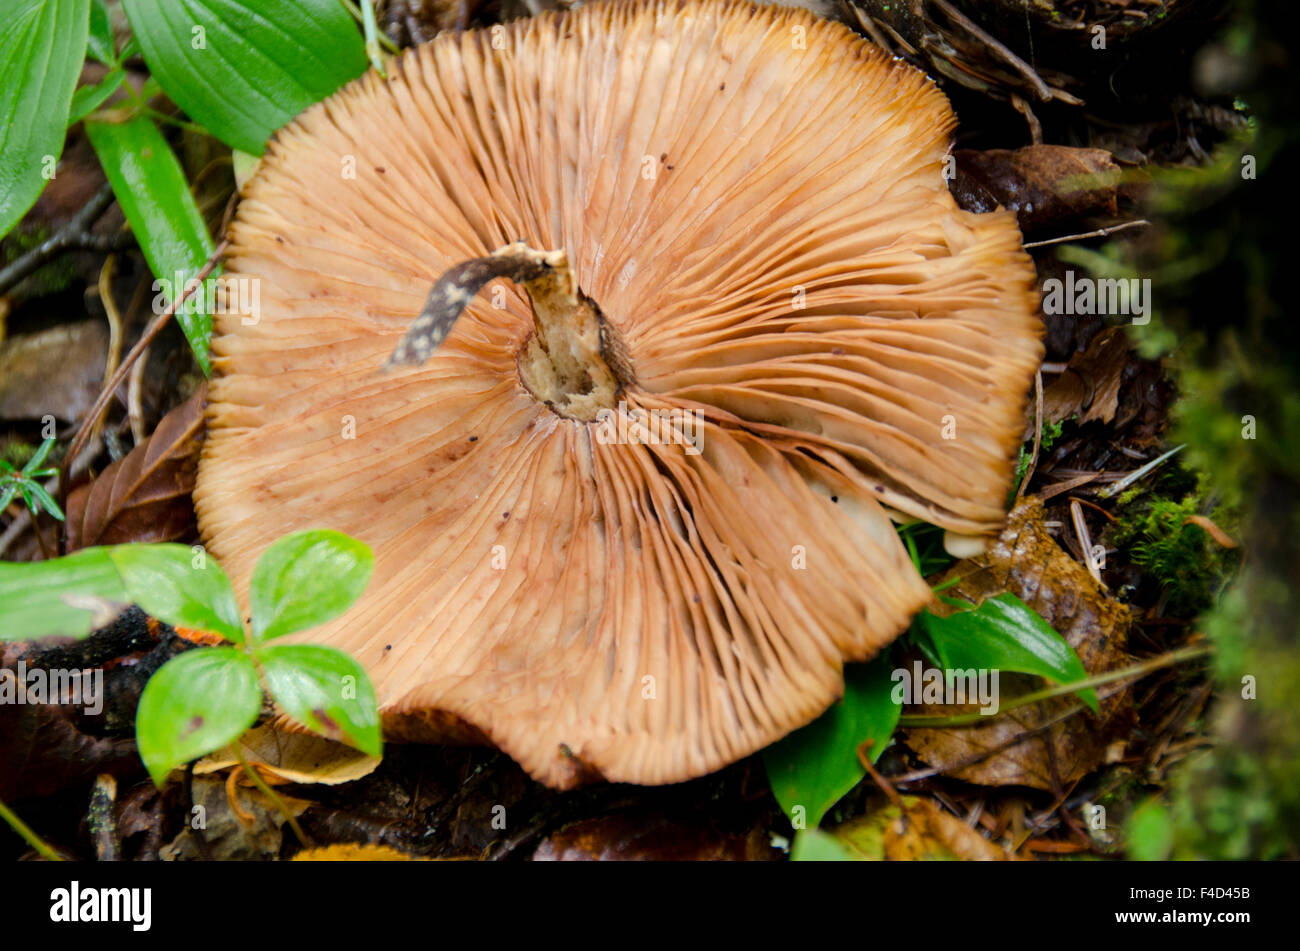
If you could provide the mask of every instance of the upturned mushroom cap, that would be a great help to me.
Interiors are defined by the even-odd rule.
[[[816,718],[842,691],[842,663],[874,657],[930,595],[898,541],[885,506],[962,533],[991,533],[1001,524],[1027,389],[1041,354],[1033,271],[1010,213],[970,214],[956,208],[942,175],[954,115],[930,80],[848,31],[797,9],[691,1],[594,5],[479,32],[447,34],[398,58],[386,81],[371,72],[282,129],[246,189],[232,231],[226,279],[259,281],[261,318],[219,314],[208,430],[195,497],[203,537],[244,594],[257,553],[281,534],[314,525],[365,539],[377,553],[373,582],[353,611],[304,637],[354,652],[373,677],[390,737],[482,734],[553,787],[593,778],[663,784],[716,770]],[[531,304],[520,285],[496,280],[477,296],[425,363],[381,371],[444,271],[520,239],[533,248],[566,253],[579,289],[599,310],[600,333],[619,342],[615,392],[586,384],[601,408],[543,399]]]

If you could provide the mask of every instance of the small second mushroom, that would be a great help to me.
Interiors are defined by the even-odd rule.
[[[887,508],[964,534],[989,535],[1001,525],[1028,386],[1041,355],[1033,271],[1010,213],[969,214],[955,207],[942,173],[954,119],[944,97],[924,75],[888,57],[845,28],[795,9],[693,0],[589,5],[484,31],[447,34],[398,58],[387,80],[368,73],[280,131],[242,196],[224,280],[259,282],[260,315],[219,314],[209,424],[195,497],[203,536],[243,594],[257,553],[282,533],[316,525],[366,540],[378,559],[370,588],[352,612],[304,637],[353,652],[373,677],[390,739],[489,738],[544,783],[562,788],[590,778],[665,784],[716,770],[813,720],[843,691],[842,664],[876,656],[930,596],[897,538]],[[406,335],[440,276],[445,290],[466,295],[460,318]],[[507,271],[469,300],[466,261]]]

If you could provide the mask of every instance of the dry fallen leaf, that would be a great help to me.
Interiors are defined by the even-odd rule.
[[[1057,545],[1043,525],[1043,504],[1030,496],[1009,513],[1006,528],[987,554],[955,564],[942,580],[961,579],[944,594],[977,603],[986,597],[1010,591],[1039,613],[1075,650],[1089,675],[1125,666],[1130,661],[1125,649],[1132,616],[1126,606],[1109,596],[1084,568]],[[1079,702],[1073,694],[1010,710],[970,727],[907,729],[904,741],[927,763],[965,781],[986,785],[1021,785],[1048,790],[1071,783],[1102,764],[1109,741],[1124,731],[1131,716],[1130,689],[1101,700],[1101,716],[1082,711],[972,765],[959,765],[1041,727]],[[1041,688],[1041,679],[1004,673],[1000,677],[1000,701],[1004,706],[1017,695]],[[906,712],[938,717],[967,710],[943,706],[918,706]]]
[[[236,801],[232,803],[231,792],[221,778],[194,776],[192,787],[195,806],[189,818],[189,824],[171,842],[160,849],[159,856],[163,861],[194,860],[210,857],[215,860],[263,861],[279,858],[286,816],[257,789],[240,787],[234,793]],[[280,794],[281,800],[292,816],[300,816],[313,803]]]
[[[64,421],[80,420],[92,405],[102,385],[108,346],[108,328],[102,321],[84,321],[9,338],[0,345],[0,420],[39,420],[48,414]]]
[[[890,861],[952,859],[971,861],[1003,861],[1012,859],[1005,850],[956,817],[943,811],[930,799],[910,796],[901,798],[906,814],[894,803],[885,802],[877,809],[836,827],[834,835],[866,859]]]
[[[956,174],[951,186],[954,196],[962,207],[975,212],[987,212],[999,205],[1015,212],[1024,233],[1044,233],[1092,216],[1113,216],[1117,214],[1117,196],[1121,178],[1120,171],[1111,154],[1105,150],[1051,145],[1032,145],[1016,150],[959,150],[955,152]]]
[[[259,773],[272,784],[279,782],[334,785],[358,779],[374,771],[381,761],[344,744],[311,733],[287,733],[274,730],[267,724],[245,732],[238,741],[243,756],[249,763],[259,767]],[[194,767],[195,776],[206,775],[230,768],[238,762],[231,749],[227,747],[199,760]]]
[[[191,398],[168,413],[159,423],[152,435],[121,459],[109,465],[94,481],[73,491],[68,498],[68,548],[71,552],[87,546],[135,542],[162,542],[179,540],[192,532],[194,517],[191,499],[199,453],[204,437],[205,387],[201,387]]]
[[[1130,344],[1124,328],[1111,326],[1096,334],[1085,351],[1075,354],[1064,371],[1044,391],[1044,421],[1056,423],[1078,413],[1080,424],[1095,420],[1108,423],[1115,417],[1124,371],[1127,364]]]

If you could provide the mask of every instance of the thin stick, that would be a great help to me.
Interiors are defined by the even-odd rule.
[[[1198,646],[1179,649],[1131,666],[1107,672],[1082,680],[1060,685],[1023,695],[1006,704],[1001,705],[995,717],[1013,709],[1063,695],[1133,677],[1141,677],[1156,670],[1213,653],[1213,648],[1209,646]],[[989,721],[993,718],[979,712],[946,717],[900,716],[899,726],[909,728],[940,728],[964,726]]]
[[[1034,438],[1033,447],[1030,462],[1016,492],[1015,501],[1019,502],[1035,472],[1040,450],[1044,408],[1044,400],[1041,370],[1036,372],[1035,379],[1035,390],[1036,400]]]
[[[856,754],[859,762],[889,799],[902,811],[904,820],[906,819],[906,808],[898,792],[888,780],[877,770],[870,757],[869,752],[876,740],[869,737],[857,747]]]
[[[1023,76],[1034,88],[1040,100],[1046,102],[1053,98],[1052,92],[1044,81],[1032,67],[1003,44],[982,29],[973,21],[964,15],[946,0],[933,0],[934,4],[942,10],[953,20],[985,44],[1001,60]]]
[[[90,437],[95,426],[95,422],[140,355],[147,349],[176,311],[202,284],[215,268],[228,246],[228,240],[223,239],[201,269],[176,298],[172,300],[164,311],[155,318],[119,365],[112,378],[108,380],[85,417],[59,470],[59,506],[65,509],[68,486],[67,469],[71,460],[75,459]],[[60,538],[60,552],[64,548],[65,538]]]
[[[1071,241],[1102,237],[1137,226],[1147,226],[1151,223],[1145,219],[1137,219],[1127,222],[1095,230],[1090,232],[1067,235],[1033,242],[1027,242],[1022,245],[1025,249],[1056,244]]]
[[[63,858],[48,845],[19,817],[0,799],[0,818],[4,819],[16,833],[28,843],[36,852],[48,861],[63,861]]]
[[[104,380],[111,379],[120,363],[123,331],[122,320],[112,290],[112,284],[116,262],[116,255],[109,254],[101,269],[98,281],[98,290],[110,329],[109,342],[104,374]],[[92,433],[102,426],[108,408],[104,408],[96,419],[91,420]]]
[[[1073,525],[1084,557],[1085,566],[1095,581],[1105,587],[1101,577],[1100,569],[1093,554],[1090,534],[1083,516],[1082,507],[1077,499],[1071,499],[1070,506]]]
[[[89,229],[114,200],[111,185],[106,184],[87,202],[85,206],[54,235],[16,260],[0,271],[0,295],[6,293],[22,280],[62,253],[73,250],[116,251],[130,247],[135,241],[130,235],[116,234],[109,235],[93,234]]]
[[[1098,492],[1099,498],[1110,498],[1125,491],[1133,484],[1147,475],[1184,448],[1185,444],[1180,444],[1148,463],[1124,476]]]

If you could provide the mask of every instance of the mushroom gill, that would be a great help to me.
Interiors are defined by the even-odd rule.
[[[260,281],[260,316],[218,315],[208,429],[195,496],[202,535],[244,596],[257,552],[284,532],[317,525],[365,539],[376,552],[374,580],[354,610],[305,637],[353,652],[372,674],[390,739],[487,736],[541,781],[560,788],[594,777],[650,784],[686,780],[734,761],[817,717],[843,690],[842,663],[874,657],[928,598],[883,506],[971,535],[1000,527],[1028,387],[1041,353],[1032,268],[1011,213],[969,214],[955,207],[941,172],[954,116],[932,81],[840,26],[796,9],[692,0],[679,3],[606,3],[515,22],[495,32],[448,33],[399,57],[386,80],[370,72],[278,132],[238,208],[225,280]],[[517,241],[566,257],[582,308],[559,309],[553,338],[520,284],[492,278],[439,340],[381,373],[442,275]]]

